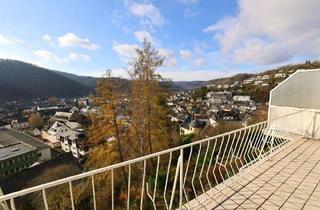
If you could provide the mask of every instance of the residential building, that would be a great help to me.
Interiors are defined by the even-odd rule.
[[[38,162],[43,162],[51,159],[51,151],[50,147],[41,141],[25,133],[19,131],[8,129],[0,129],[0,146],[5,146],[20,142],[31,146],[37,150]]]
[[[63,136],[60,137],[61,147],[65,152],[71,152],[73,156],[77,158],[81,158],[85,156],[88,152],[88,149],[85,144],[86,138],[83,132],[73,131],[73,132],[69,132],[69,135]]]
[[[4,178],[19,172],[33,165],[38,159],[37,149],[29,145],[25,144],[21,142],[16,142],[14,143],[0,147],[0,178]],[[2,143],[1,141],[0,139],[0,143]]]
[[[274,76],[274,78],[285,78],[286,76],[286,74],[284,73],[276,73]]]
[[[270,76],[268,75],[263,75],[262,78],[262,80],[269,80],[270,78]]]
[[[42,131],[42,135],[41,133],[42,138],[46,139],[48,143],[49,146],[53,148],[60,147],[61,145],[60,141],[61,137],[70,135],[70,133],[74,133],[71,131],[73,130],[64,124],[66,123],[60,122],[55,122],[50,128],[50,129],[46,131],[44,128]]]
[[[14,130],[1,128],[0,131],[0,178],[3,178],[21,171],[37,163],[40,163],[51,159],[51,151],[49,147],[45,144],[38,140],[24,133]]]
[[[254,81],[254,85],[261,85],[263,82],[264,81],[258,80],[256,81]]]
[[[191,119],[190,117],[184,121],[180,127],[180,135],[184,135],[195,134],[197,135],[200,134],[201,130],[205,127],[206,123],[200,121],[196,119]]]
[[[236,102],[246,102],[250,101],[250,96],[244,95],[235,95],[234,97],[233,95],[233,100]]]
[[[76,116],[78,115],[78,111],[73,111],[75,112],[56,112],[54,116],[54,120],[57,121],[61,122],[74,121],[76,120]]]
[[[27,118],[20,118],[22,119],[17,119],[12,121],[11,124],[11,128],[17,130],[21,130],[29,128],[30,126]]]

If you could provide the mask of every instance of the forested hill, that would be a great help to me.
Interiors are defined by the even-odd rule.
[[[293,74],[296,70],[303,69],[320,69],[320,61],[306,61],[305,63],[297,64],[292,64],[280,67],[262,72],[255,74],[249,74],[247,73],[239,74],[229,77],[217,79],[212,80],[207,82],[207,84],[212,85],[230,85],[226,89],[234,91],[238,90],[238,86],[231,86],[237,81],[241,86],[241,91],[237,93],[251,96],[251,98],[257,102],[267,102],[269,99],[269,93],[272,89],[289,76]],[[244,80],[251,78],[255,78],[259,76],[263,76],[264,75],[268,75],[269,79],[263,80],[263,83],[268,84],[264,86],[260,84],[255,84],[254,82],[250,83],[244,83]],[[275,77],[275,74],[284,74],[284,77]]]
[[[95,91],[96,85],[99,78],[88,76],[81,76],[74,74],[46,69],[32,64],[16,60],[0,59],[0,101],[23,99],[28,99],[38,97],[49,97],[51,96],[64,97],[83,96]],[[202,81],[189,82],[180,82],[171,82],[168,87],[172,90],[191,89],[201,86]],[[125,92],[129,90],[131,85],[131,81],[126,79],[114,77],[114,78],[121,87],[121,91]]]
[[[48,97],[52,96],[63,97],[84,96],[94,91],[95,89],[98,78],[87,76],[80,76],[73,74],[57,71],[50,70],[31,64],[14,60],[0,59],[0,101],[22,99],[28,99],[38,97]],[[210,80],[212,81],[193,81],[187,82],[183,81],[177,82],[173,82],[168,86],[172,90],[178,90],[183,89],[185,90],[198,88],[207,84],[230,84],[237,80],[240,81],[247,79],[256,74],[248,74],[240,74],[225,78]],[[287,73],[299,69],[311,69],[320,68],[320,61],[314,61],[312,62],[308,61],[301,64],[294,64],[281,67],[263,72],[256,75],[268,74],[272,76],[279,71]],[[114,78],[117,82],[121,84],[123,91],[129,91],[131,84],[130,80],[119,78]],[[270,84],[269,88],[271,88],[275,85]],[[252,92],[259,92],[255,90]]]
[[[0,59],[0,100],[11,100],[28,98],[57,96],[62,97],[80,96],[88,94],[93,90],[89,87],[84,85],[76,81],[63,76],[56,73],[47,69],[43,68],[27,63],[19,61],[3,59]]]
[[[291,71],[292,72],[293,70],[293,72],[299,69],[316,69],[320,68],[320,61],[306,61],[305,63],[295,64],[291,64],[283,66],[273,69],[264,71],[256,74],[250,73],[243,73],[234,75],[234,76],[216,79],[211,80],[206,83],[209,84],[230,84],[234,82],[235,81],[241,81],[249,78],[256,75],[265,75],[267,74],[271,76],[279,72],[283,72],[287,74]]]

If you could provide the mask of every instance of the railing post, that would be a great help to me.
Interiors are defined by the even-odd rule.
[[[11,210],[16,210],[14,199],[12,199],[14,198],[10,199],[10,202]]]
[[[184,181],[183,168],[183,148],[181,148],[180,151],[180,183],[179,198],[179,210],[181,210],[182,206],[183,196],[183,185]]]
[[[93,204],[94,210],[96,210],[97,209],[96,204],[96,199],[95,188],[95,184],[94,175],[92,175],[91,177],[92,181],[91,179],[92,183],[92,187],[93,199]]]
[[[305,110],[304,113],[304,131],[303,132],[304,138],[309,138],[308,131],[307,115],[308,114],[307,110]]]
[[[178,179],[180,176],[181,159],[181,157],[180,155],[177,162],[177,166],[174,179],[171,195],[169,207],[169,208],[167,209],[172,210],[174,198],[175,197],[175,193],[178,180]],[[179,196],[180,194],[180,189],[179,191]],[[180,182],[180,179],[179,180]],[[180,199],[179,200],[180,202]]]
[[[45,209],[45,210],[49,210],[48,206],[48,202],[47,201],[45,189],[43,189],[42,192],[43,198]]]
[[[74,199],[73,194],[72,183],[73,182],[69,181],[69,186],[70,196],[72,208],[72,210],[75,210]]]
[[[314,138],[316,133],[315,134],[316,130],[316,124],[317,116],[317,112],[314,112],[313,122],[312,125],[312,129],[311,138]]]
[[[272,135],[271,140],[271,144],[270,155],[270,159],[272,157],[273,147],[275,135],[275,131],[274,133],[275,128],[272,129],[271,127],[271,137]]]

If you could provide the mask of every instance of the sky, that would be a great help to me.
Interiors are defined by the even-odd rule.
[[[101,76],[107,69],[111,69],[114,76],[128,77],[127,72],[129,65],[135,57],[135,48],[141,47],[141,43],[144,38],[148,39],[165,59],[164,65],[157,71],[163,76],[176,81],[207,80],[245,72],[258,72],[291,63],[296,63],[318,59],[320,52],[320,16],[318,10],[320,4],[319,0],[177,0],[106,0],[27,0],[0,0],[0,57],[25,61],[50,69],[63,71],[80,75]]]

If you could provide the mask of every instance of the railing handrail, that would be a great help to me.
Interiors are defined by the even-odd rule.
[[[205,142],[211,141],[225,136],[255,127],[264,124],[293,115],[294,114],[305,111],[306,110],[299,110],[299,111],[282,116],[276,119],[268,120],[248,126],[227,132],[214,136],[199,140],[194,142],[179,146],[164,150],[140,157],[129,160],[119,163],[107,166],[78,174],[64,178],[56,180],[46,183],[21,190],[4,195],[0,196],[0,202],[6,201],[12,199],[32,193],[37,192],[49,188],[64,184],[87,177],[102,173],[125,166],[143,161],[149,159],[166,154],[178,151],[185,148],[190,147],[201,144]]]

